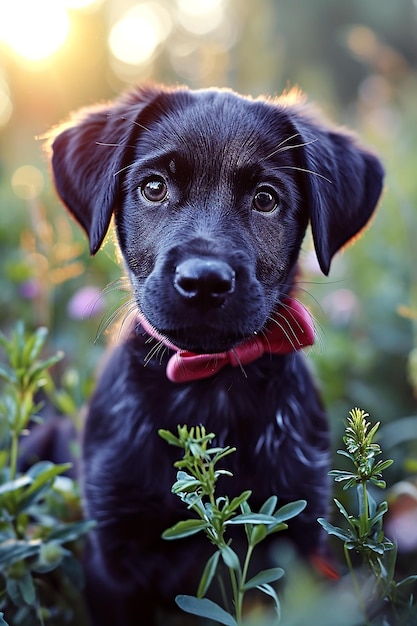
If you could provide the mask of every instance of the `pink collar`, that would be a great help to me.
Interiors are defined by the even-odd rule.
[[[166,372],[168,379],[176,383],[181,383],[211,377],[226,365],[241,367],[258,359],[264,354],[287,354],[298,350],[314,343],[314,324],[309,312],[295,299],[288,297],[281,303],[279,308],[261,332],[253,335],[227,352],[199,354],[180,349],[166,339],[141,315],[139,316],[140,324],[147,333],[176,352],[168,361]]]

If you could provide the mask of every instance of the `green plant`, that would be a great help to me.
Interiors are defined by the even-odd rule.
[[[38,462],[22,475],[18,470],[19,441],[27,432],[29,421],[40,419],[37,415],[41,407],[36,401],[36,394],[45,387],[53,388],[53,382],[47,370],[63,357],[60,353],[43,360],[39,358],[47,337],[46,328],[40,328],[31,335],[26,335],[23,325],[18,322],[10,340],[0,333],[0,345],[6,354],[6,364],[0,365],[0,377],[5,383],[0,401],[0,607],[14,626],[28,626],[67,623],[72,617],[71,605],[63,599],[63,589],[78,585],[82,577],[79,563],[74,554],[67,546],[77,540],[90,529],[91,523],[72,519],[79,513],[79,497],[76,484],[62,475],[71,464],[56,464],[45,461]]]
[[[379,445],[373,441],[379,427],[379,421],[369,431],[370,423],[366,421],[368,414],[357,408],[350,411],[343,439],[346,450],[337,450],[339,454],[349,459],[355,468],[351,471],[333,469],[329,474],[334,477],[335,481],[344,483],[344,491],[356,486],[358,509],[357,515],[351,515],[339,500],[335,499],[336,506],[348,524],[346,529],[335,526],[321,517],[318,521],[330,535],[334,535],[343,541],[345,558],[350,572],[358,599],[367,625],[371,623],[371,615],[376,613],[379,619],[385,620],[384,614],[388,612],[394,621],[382,621],[377,623],[389,624],[398,623],[405,624],[404,612],[411,608],[414,600],[410,594],[405,593],[408,585],[416,580],[417,576],[410,576],[398,583],[394,579],[396,556],[395,544],[384,535],[383,518],[388,509],[387,501],[383,501],[378,504],[369,492],[369,485],[384,489],[386,485],[381,473],[392,464],[392,460],[375,460],[382,451]],[[360,555],[365,571],[371,573],[371,580],[364,584],[360,584],[350,554],[351,550]]]
[[[250,590],[257,589],[273,599],[278,622],[280,618],[280,601],[271,584],[281,578],[285,572],[279,567],[264,570],[249,579],[248,575],[249,567],[255,547],[268,536],[287,528],[286,522],[300,513],[306,507],[306,501],[300,500],[285,505],[277,509],[277,498],[273,496],[267,499],[258,513],[252,512],[248,502],[252,491],[246,491],[230,500],[228,496],[215,496],[216,484],[220,476],[232,476],[228,470],[216,469],[218,462],[234,452],[236,448],[226,447],[209,447],[216,435],[206,432],[203,426],[191,427],[183,426],[178,428],[178,437],[166,430],[159,430],[159,435],[170,444],[181,448],[184,452],[183,458],[174,464],[178,468],[177,479],[172,488],[172,492],[180,497],[187,507],[197,514],[197,518],[183,520],[164,532],[163,537],[168,540],[182,538],[203,531],[216,549],[205,565],[199,584],[196,596],[177,596],[176,603],[186,612],[211,619],[227,626],[237,626],[243,623],[243,606],[245,594]],[[216,603],[204,597],[215,575],[219,575],[219,566],[221,558],[229,575],[234,610],[232,614]],[[243,525],[246,531],[247,551],[242,561],[231,546],[231,539],[226,539],[226,532],[231,525]]]

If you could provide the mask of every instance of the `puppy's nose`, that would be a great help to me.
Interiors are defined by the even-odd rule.
[[[217,307],[222,305],[225,301],[227,296],[234,292],[235,285],[235,272],[227,263],[218,260],[197,258],[190,258],[180,263],[176,268],[174,280],[174,286],[178,293],[191,304],[197,306],[204,308]]]

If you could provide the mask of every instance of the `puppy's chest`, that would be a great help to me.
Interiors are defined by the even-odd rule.
[[[286,382],[285,359],[278,358],[267,359],[266,363],[248,367],[245,371],[235,368],[228,368],[212,378],[183,385],[168,384],[165,399],[165,407],[160,414],[161,426],[176,432],[177,425],[204,425],[207,431],[216,434],[215,444],[221,446],[232,446],[238,449],[237,456],[256,461],[260,451],[265,450],[269,441],[281,442],[292,433],[283,429],[277,416],[287,413],[288,404],[294,404],[293,396],[295,390]],[[271,376],[270,368],[274,369],[274,377]]]

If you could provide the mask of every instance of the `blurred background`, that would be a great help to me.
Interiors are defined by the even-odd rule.
[[[339,255],[328,278],[321,276],[308,238],[305,244],[303,258],[302,299],[315,315],[319,339],[309,356],[328,407],[336,448],[341,446],[340,440],[348,410],[356,405],[368,411],[373,422],[380,420],[384,456],[396,459],[388,473],[391,503],[407,516],[392,517],[393,532],[400,527],[399,542],[403,554],[416,553],[417,542],[417,216],[417,0],[310,0],[43,0],[0,0],[0,329],[7,334],[17,319],[23,319],[29,329],[44,324],[50,328],[50,350],[63,349],[66,355],[65,365],[55,374],[72,399],[67,409],[75,418],[91,392],[96,368],[107,341],[106,330],[126,296],[114,283],[121,275],[111,234],[94,260],[90,259],[85,238],[60,205],[51,184],[45,152],[45,135],[74,109],[114,97],[129,86],[150,80],[193,87],[226,86],[250,95],[278,94],[289,86],[298,85],[332,120],[355,129],[381,156],[387,171],[385,192],[372,226],[355,245]]]

